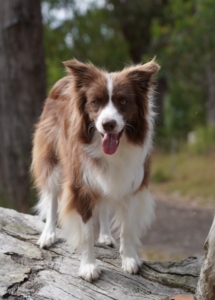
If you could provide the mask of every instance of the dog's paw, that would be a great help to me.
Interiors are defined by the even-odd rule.
[[[96,280],[99,278],[100,270],[97,264],[83,264],[85,265],[81,265],[79,271],[78,275],[83,279],[89,282],[93,282],[91,281]]]
[[[99,244],[103,244],[114,248],[117,248],[117,246],[116,242],[112,236],[106,235],[100,235],[98,241]]]
[[[49,247],[56,242],[56,235],[55,231],[52,231],[44,229],[44,230],[37,243],[38,244],[40,248],[47,248]]]
[[[122,268],[126,273],[131,274],[135,274],[137,273],[139,268],[142,264],[142,261],[138,258],[136,259],[132,257],[125,257],[123,258],[122,259]]]

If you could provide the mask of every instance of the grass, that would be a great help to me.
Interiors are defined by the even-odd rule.
[[[150,249],[146,249],[141,252],[143,253],[139,253],[140,257],[144,260],[157,261],[161,262],[173,260],[171,261],[178,261],[186,258],[187,256],[186,254],[182,253],[173,253],[165,251],[159,250],[152,248]]]
[[[176,194],[180,196],[188,196],[188,198],[194,198],[198,199],[199,204],[211,204],[215,205],[215,153],[200,155],[185,150],[180,152],[172,154],[163,153],[159,152],[155,152],[152,159],[152,188],[162,192],[168,195],[172,194]]]

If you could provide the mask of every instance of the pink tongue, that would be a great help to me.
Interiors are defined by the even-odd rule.
[[[104,152],[105,153],[111,155],[115,153],[118,147],[119,141],[119,139],[118,134],[113,134],[108,133],[104,134],[104,135],[102,139],[102,148]]]

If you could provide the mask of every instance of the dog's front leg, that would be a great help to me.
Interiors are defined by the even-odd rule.
[[[144,188],[130,198],[122,202],[120,211],[121,221],[121,232],[120,236],[121,240],[120,251],[122,259],[122,267],[126,272],[131,274],[137,272],[142,263],[140,259],[137,254],[136,249],[138,245],[141,245],[141,241],[142,233],[146,231],[150,226],[154,218],[154,201],[148,189],[149,188]]]
[[[139,271],[138,270],[142,263],[136,251],[136,246],[135,235],[136,233],[134,232],[136,223],[136,218],[135,213],[134,215],[135,210],[131,201],[127,201],[129,202],[122,208],[121,215],[121,222],[120,243],[120,252],[122,260],[122,267],[125,272],[131,274],[135,274]]]
[[[93,220],[91,217],[86,223],[82,222],[82,229],[81,227],[82,235],[82,239],[81,243],[82,243],[81,247],[82,247],[81,259],[81,263],[79,271],[79,276],[83,278],[85,280],[91,282],[94,280],[98,279],[100,272],[100,270],[97,264],[95,259],[94,248],[94,241],[93,224]]]

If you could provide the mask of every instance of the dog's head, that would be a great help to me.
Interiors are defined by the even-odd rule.
[[[154,60],[142,65],[132,66],[126,68],[120,72],[108,73],[95,67],[94,65],[82,63],[76,60],[71,60],[64,63],[67,68],[74,78],[74,85],[76,96],[76,102],[79,113],[83,120],[81,131],[82,139],[89,144],[96,129],[100,133],[102,146],[103,151],[107,154],[114,154],[118,147],[122,135],[125,134],[130,141],[137,144],[143,143],[149,126],[148,121],[150,110],[150,103],[151,99],[150,95],[153,89],[153,79],[160,67]]]

